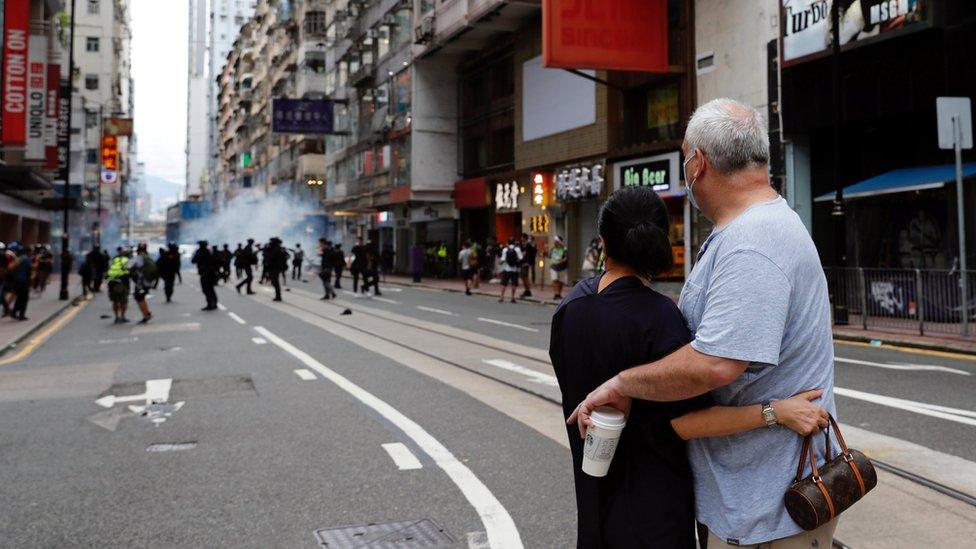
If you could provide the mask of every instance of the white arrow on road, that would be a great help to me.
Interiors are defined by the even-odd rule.
[[[135,395],[118,396],[112,395],[107,395],[96,400],[95,403],[106,408],[112,408],[116,403],[143,401],[147,404],[167,402],[172,383],[172,378],[167,379],[162,379],[146,380],[146,393]]]

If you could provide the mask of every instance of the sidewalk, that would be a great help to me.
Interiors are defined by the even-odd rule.
[[[833,326],[834,337],[838,340],[902,346],[930,350],[953,352],[976,355],[976,338],[964,338],[957,336],[939,334],[920,336],[916,332],[894,328],[882,330],[874,329],[864,330],[857,326]],[[454,292],[464,292],[464,282],[458,279],[423,278],[421,283],[414,283],[409,276],[386,275],[386,283],[426,288]],[[518,298],[522,291],[521,286],[515,295],[520,301],[556,305],[551,284],[541,289],[537,284],[532,286],[533,296],[528,298]],[[677,301],[681,291],[682,283],[666,281],[653,284],[654,289]],[[471,291],[476,294],[497,297],[501,291],[501,285],[482,281],[479,288]],[[569,292],[568,288],[563,290],[564,296]]]
[[[69,279],[69,291],[70,299],[66,301],[59,300],[60,284],[60,277],[59,273],[53,273],[49,284],[41,295],[31,291],[27,309],[27,321],[20,321],[4,318],[0,319],[0,356],[14,349],[21,341],[68,307],[81,295],[81,287],[80,278],[73,273]]]

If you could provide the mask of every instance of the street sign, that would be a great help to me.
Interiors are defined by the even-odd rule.
[[[101,182],[105,184],[113,184],[117,182],[118,178],[118,172],[114,170],[104,169],[101,172]]]
[[[333,101],[322,99],[300,99],[274,98],[272,104],[272,133],[324,134],[333,134]]]
[[[973,140],[971,106],[971,100],[967,97],[937,97],[938,140],[940,148],[952,150],[955,146],[956,139],[953,119],[958,120],[960,124],[961,136],[960,148],[967,150],[973,148]]]

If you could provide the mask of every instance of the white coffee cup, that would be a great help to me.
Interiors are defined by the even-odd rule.
[[[582,471],[590,476],[599,477],[604,477],[607,473],[618,443],[620,435],[626,423],[626,419],[623,413],[613,408],[606,406],[599,406],[590,415],[592,425],[588,427],[583,447]]]

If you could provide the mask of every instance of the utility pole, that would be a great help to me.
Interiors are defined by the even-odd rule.
[[[73,78],[75,67],[74,53],[75,9],[76,0],[71,0],[71,6],[69,40],[69,65],[68,86],[69,94],[67,99],[68,119],[68,145],[67,149],[68,159],[68,169],[65,174],[64,181],[63,208],[63,223],[61,269],[61,283],[59,295],[59,300],[69,300],[69,280],[71,257],[69,246],[69,212],[70,200],[69,196],[70,184],[70,169],[72,109],[72,101],[74,90]]]
[[[831,11],[832,48],[831,55],[832,67],[833,125],[832,131],[833,161],[833,180],[836,187],[832,216],[834,220],[835,254],[835,262],[840,271],[839,276],[844,277],[847,265],[846,248],[846,228],[844,206],[841,159],[841,122],[841,106],[842,96],[841,92],[840,41],[840,0],[831,0]],[[848,321],[848,311],[845,292],[841,290],[842,286],[838,286],[834,296],[834,324],[846,325]]]

